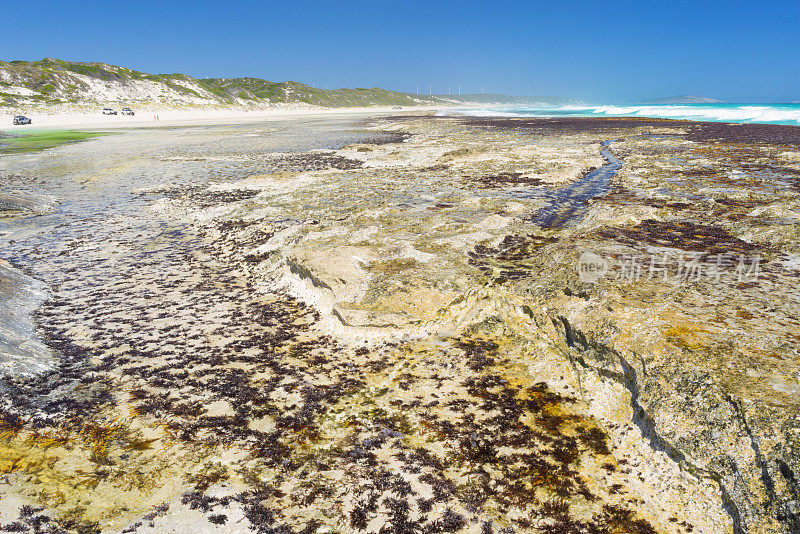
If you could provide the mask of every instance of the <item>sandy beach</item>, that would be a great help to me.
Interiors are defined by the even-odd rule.
[[[103,115],[100,108],[95,111],[66,111],[60,112],[33,110],[24,113],[34,122],[30,125],[12,125],[12,119],[17,113],[0,113],[0,131],[21,132],[33,129],[124,129],[129,128],[187,126],[222,124],[239,124],[255,122],[280,120],[295,117],[340,117],[376,114],[409,113],[423,113],[441,110],[441,106],[423,106],[407,107],[387,106],[325,108],[310,106],[288,105],[265,109],[242,110],[238,109],[179,109],[149,108],[139,109],[133,106],[135,116],[111,115]],[[453,109],[468,109],[472,106],[453,106]]]

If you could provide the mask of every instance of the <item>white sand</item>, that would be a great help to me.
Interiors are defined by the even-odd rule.
[[[399,109],[389,106],[335,108],[291,105],[262,110],[203,109],[141,110],[134,108],[135,116],[111,115],[103,115],[99,106],[95,112],[83,113],[76,112],[58,113],[49,113],[45,110],[31,111],[25,115],[32,119],[32,125],[12,125],[13,114],[8,113],[0,114],[0,130],[11,131],[38,129],[50,129],[73,128],[77,129],[98,128],[126,128],[156,126],[186,126],[253,122],[285,119],[294,117],[346,115],[360,115],[439,111],[446,106],[405,106]],[[157,114],[159,121],[154,120]]]

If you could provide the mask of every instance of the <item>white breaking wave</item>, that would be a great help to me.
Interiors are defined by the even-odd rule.
[[[783,123],[792,122],[800,125],[800,107],[796,106],[743,105],[739,106],[710,106],[665,105],[661,106],[603,106],[594,108],[594,113],[605,114],[611,116],[631,116],[699,119],[713,121],[734,122]]]
[[[581,106],[571,105],[555,108],[517,107],[518,108],[503,107],[439,112],[443,115],[456,113],[465,115],[487,117],[491,116],[518,117],[598,116],[615,117],[641,117],[692,120],[701,121],[751,123],[766,123],[800,125],[800,104],[735,104],[687,105],[676,104],[672,105],[628,105]]]

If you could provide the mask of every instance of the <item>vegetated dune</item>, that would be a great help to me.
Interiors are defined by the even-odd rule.
[[[413,106],[442,102],[437,98],[391,91],[379,88],[323,89],[292,81],[273,82],[257,78],[196,78],[183,74],[150,74],[103,63],[70,62],[46,57],[40,61],[24,61],[0,62],[0,107],[59,106],[93,106],[117,103],[157,104],[171,106],[264,108],[280,104],[302,104],[330,107],[381,105]]]

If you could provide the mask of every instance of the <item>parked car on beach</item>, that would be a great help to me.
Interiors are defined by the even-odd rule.
[[[121,115],[128,115],[133,116],[134,114],[134,112],[128,107],[123,107],[121,110]]]
[[[117,115],[117,111],[111,108],[104,108],[101,112],[105,115]]]
[[[16,125],[28,125],[32,123],[31,119],[27,117],[22,115],[17,115],[19,116],[14,116],[13,120],[13,124]]]

